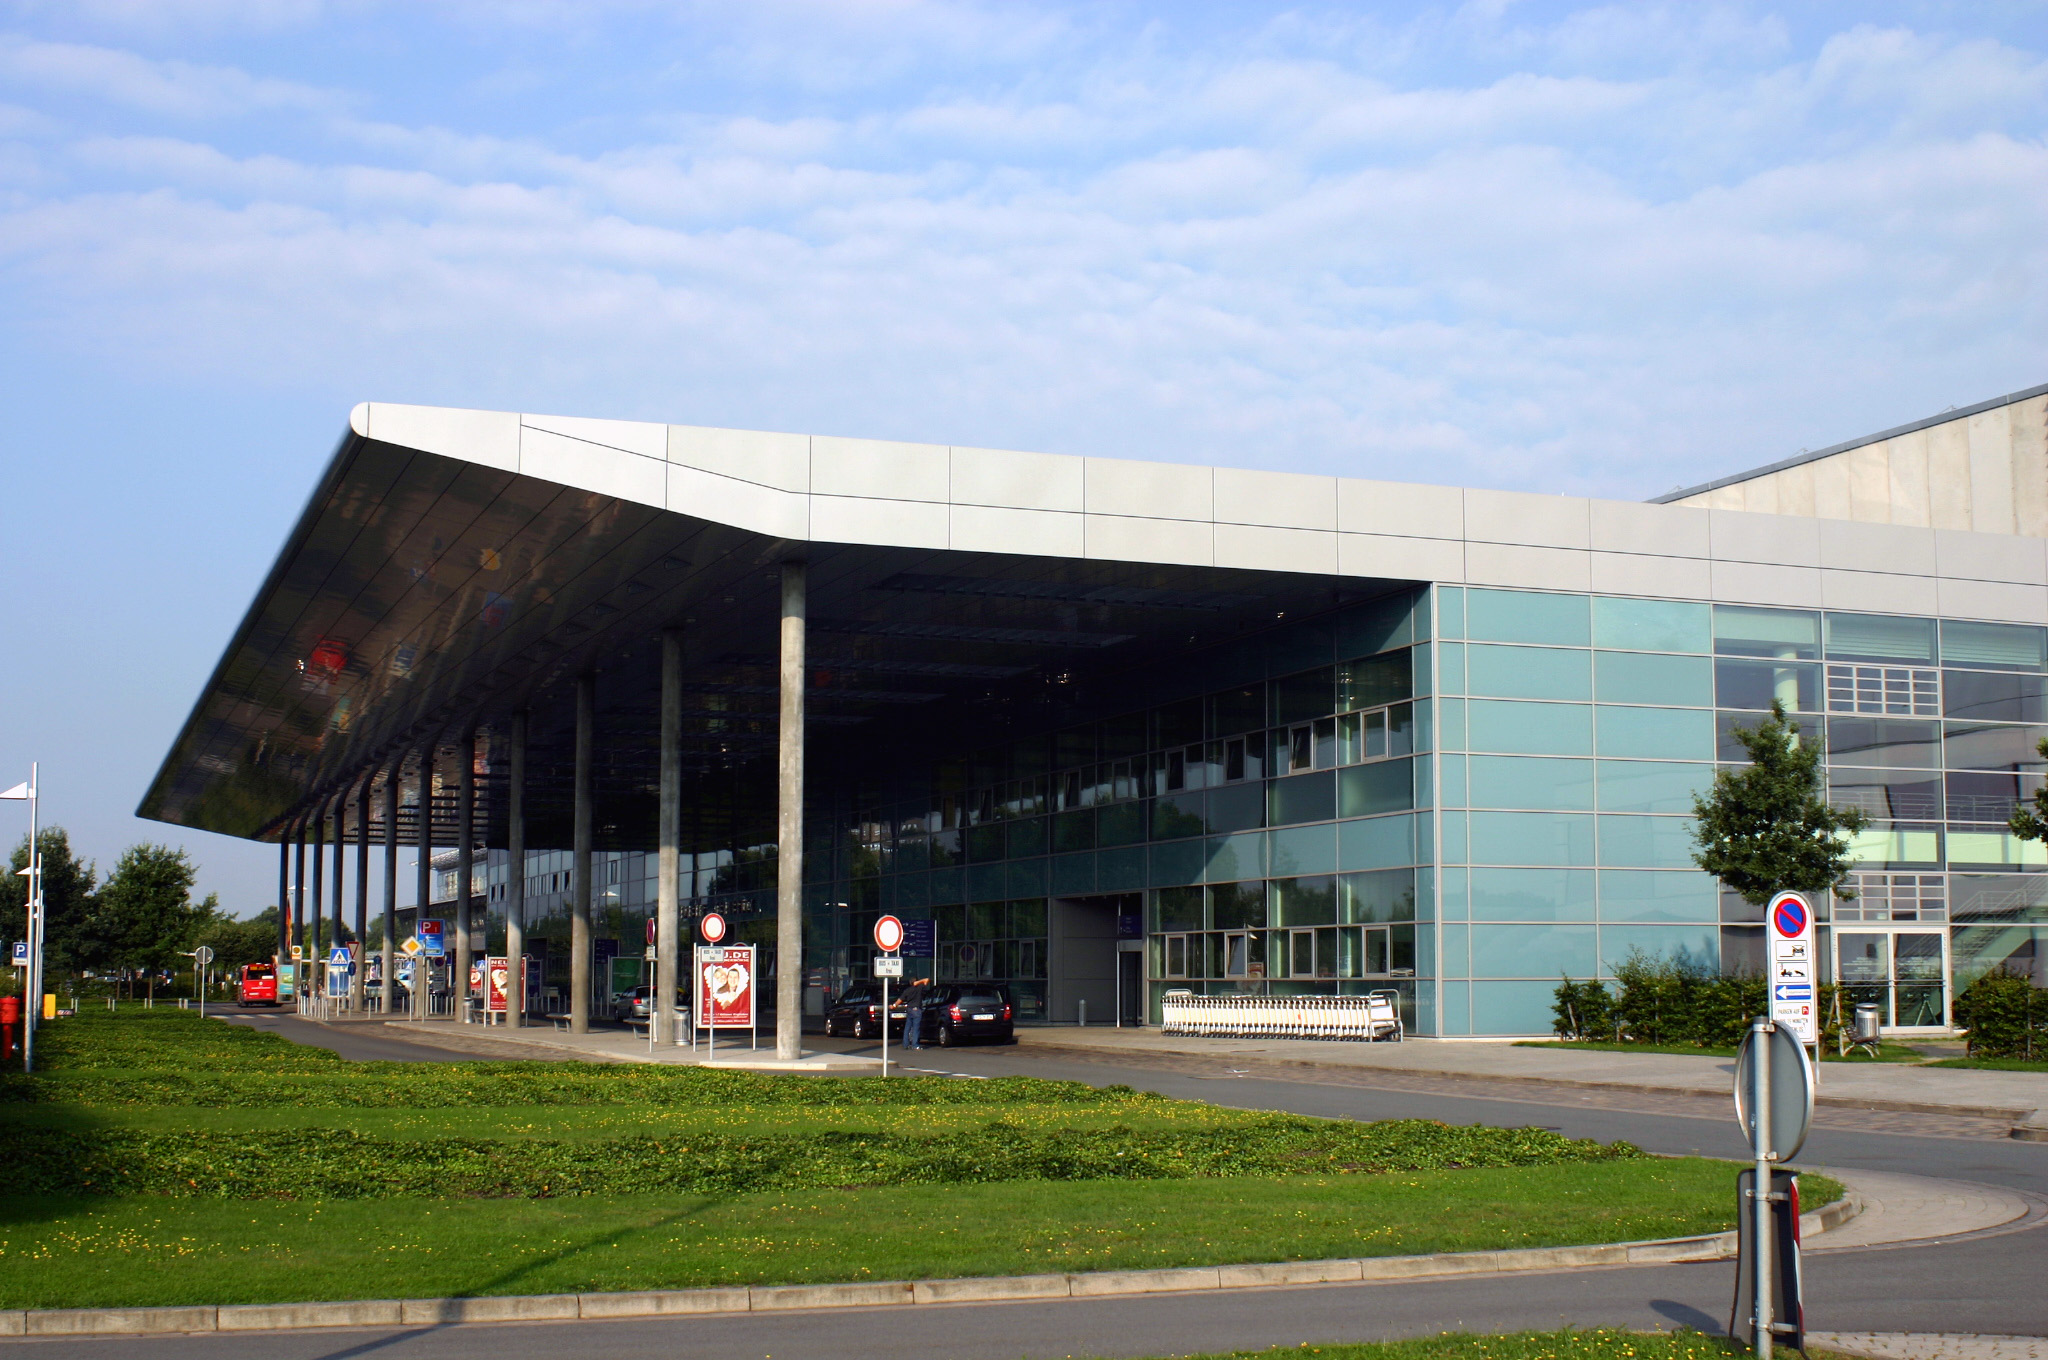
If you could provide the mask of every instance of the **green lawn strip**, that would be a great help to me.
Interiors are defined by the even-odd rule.
[[[1734,1048],[1687,1045],[1623,1043],[1576,1040],[1526,1040],[1515,1042],[1516,1047],[1623,1053],[1642,1053],[1732,1059],[1738,1054]],[[1853,1050],[1845,1056],[1830,1050],[1822,1053],[1824,1062],[1880,1062],[1925,1064],[1925,1055],[1902,1045],[1883,1042],[1875,1059],[1860,1050]]]
[[[2022,1072],[2048,1072],[2048,1061],[2013,1058],[1983,1058],[1968,1057],[1936,1060],[1925,1064],[1930,1067]]]
[[[617,1290],[1037,1273],[1552,1246],[1725,1231],[1734,1221],[1734,1167],[1714,1160],[1657,1158],[1578,1165],[1233,1180],[1032,1182],[723,1195],[659,1193],[555,1199],[263,1201],[160,1197],[0,1199],[0,1307],[126,1306]],[[1836,1188],[1812,1176],[1801,1182],[1809,1205]]]
[[[1182,1358],[1179,1360],[1281,1360],[1285,1357],[1313,1357],[1317,1360],[1729,1360],[1754,1352],[1736,1342],[1683,1329],[1673,1332],[1641,1333],[1600,1328],[1555,1332],[1478,1335],[1461,1333],[1390,1342],[1284,1347]],[[1832,1354],[1810,1349],[1808,1355]]]

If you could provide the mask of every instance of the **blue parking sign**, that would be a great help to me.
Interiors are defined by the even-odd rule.
[[[29,950],[27,941],[14,941],[12,947],[12,966],[19,968],[26,968],[29,963]]]

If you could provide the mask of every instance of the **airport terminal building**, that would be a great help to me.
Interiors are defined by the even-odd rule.
[[[601,1013],[653,937],[671,948],[713,906],[751,938],[802,956],[778,981],[807,1010],[866,970],[878,914],[935,921],[936,953],[909,973],[1007,982],[1026,1022],[1155,1022],[1162,993],[1399,994],[1411,1034],[1450,1037],[1544,1034],[1559,976],[1597,977],[1634,951],[1732,971],[1761,965],[1761,915],[1691,865],[1690,801],[1739,750],[1728,733],[1780,699],[1828,743],[1831,800],[1866,811],[1853,899],[1823,909],[1824,973],[1856,985],[1896,1030],[1945,1028],[1954,991],[2002,964],[2048,976],[2048,856],[2004,827],[2014,803],[2040,785],[2048,723],[2048,385],[1643,503],[841,438],[368,403],[362,406],[140,809],[149,818],[277,843],[296,943],[365,917],[368,845],[442,847],[427,898],[471,905],[475,949],[502,950],[508,923],[544,961],[535,1009]]]

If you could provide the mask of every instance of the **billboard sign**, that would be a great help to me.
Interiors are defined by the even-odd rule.
[[[511,975],[509,957],[492,957],[487,959],[484,971],[485,1009],[489,1012],[504,1013],[507,1009],[507,1000]]]
[[[436,958],[444,957],[446,952],[446,924],[444,920],[434,919],[423,919],[419,921],[416,936],[421,946],[421,950],[427,957]]]
[[[902,953],[913,957],[928,958],[936,957],[937,924],[934,919],[903,921]]]
[[[1819,1042],[1813,910],[1801,894],[1785,890],[1773,896],[1766,910],[1768,953],[1766,962],[1770,992],[1770,1018],[1774,1023],[1791,1031],[1803,1045]]]
[[[698,948],[695,974],[694,1001],[699,1026],[723,1028],[752,1028],[755,1023],[756,949],[750,945],[702,946]]]

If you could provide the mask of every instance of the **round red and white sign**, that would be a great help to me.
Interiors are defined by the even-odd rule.
[[[716,944],[723,940],[727,931],[726,921],[720,913],[712,912],[707,914],[701,919],[700,930],[707,943]]]
[[[904,930],[902,922],[892,915],[883,915],[877,919],[873,932],[875,944],[882,951],[892,953],[897,951],[903,942]]]

